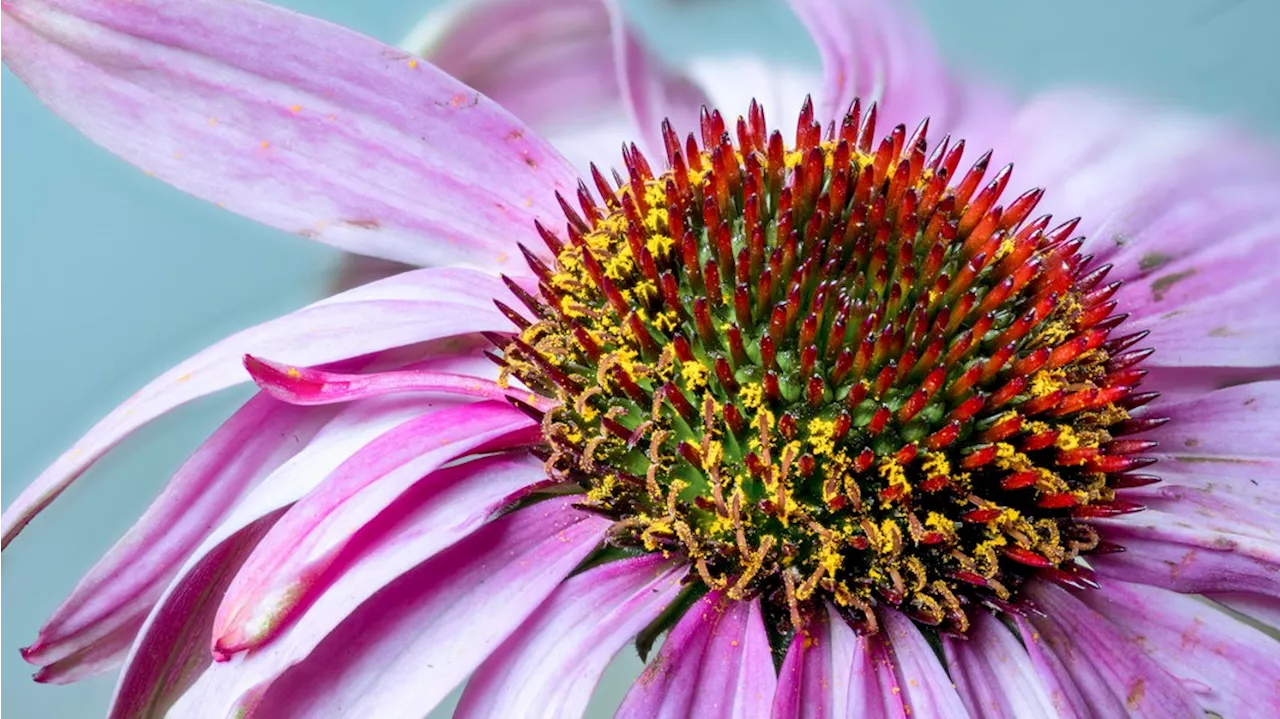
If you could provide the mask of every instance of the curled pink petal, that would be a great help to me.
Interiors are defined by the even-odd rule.
[[[53,110],[105,148],[178,188],[269,225],[357,252],[422,265],[465,261],[488,266],[516,253],[513,238],[531,236],[535,217],[548,222],[560,216],[552,191],[573,192],[577,175],[565,160],[526,126],[489,99],[418,58],[335,25],[251,0],[105,3],[88,0],[12,0],[4,4],[4,62]]]
[[[565,717],[582,716],[600,678],[612,658],[647,625],[678,595],[686,568],[655,554],[607,563],[566,580],[518,630],[498,647],[470,679],[454,718],[516,716],[535,706],[550,716]]]
[[[421,370],[406,370],[369,374],[340,373],[279,363],[245,354],[244,365],[256,384],[277,399],[296,405],[321,405],[344,402],[390,393],[410,391],[438,392],[498,400],[517,398],[533,407],[544,409],[549,406],[545,398],[530,392],[504,388],[494,381],[465,375]]]
[[[102,650],[104,640],[115,635],[116,659],[121,659],[133,636],[119,633],[129,626],[135,630],[189,554],[228,513],[247,490],[298,452],[333,413],[308,411],[279,403],[261,394],[248,402],[218,429],[175,474],[167,487],[123,538],[103,556],[41,628],[36,641],[22,653],[27,662],[58,665],[57,674],[65,677],[75,664],[92,654],[100,671],[111,668]]]
[[[1014,618],[1036,670],[1052,697],[1062,697],[1066,714],[1085,717],[1102,716],[1185,717],[1202,716],[1202,711],[1187,690],[1106,619],[1064,589],[1037,581],[1026,591],[1044,613]]]
[[[165,716],[176,698],[191,685],[212,660],[207,649],[206,639],[211,627],[218,600],[249,552],[279,515],[276,511],[238,531],[200,559],[189,564],[187,573],[169,587],[147,619],[131,649],[116,687],[108,717],[112,719],[135,719]]]
[[[609,521],[572,508],[567,500],[550,500],[519,510],[494,521],[436,558],[396,581],[360,606],[302,662],[284,674],[263,695],[254,708],[256,716],[277,718],[351,716],[417,719],[432,709],[529,617],[562,580],[604,537]]]
[[[6,546],[32,518],[50,503],[86,469],[133,431],[181,404],[250,379],[239,363],[246,351],[265,354],[300,365],[322,364],[434,339],[487,330],[507,331],[511,324],[492,304],[493,298],[507,296],[500,279],[472,270],[450,268],[415,270],[331,297],[292,313],[238,333],[194,355],[151,382],[101,420],[36,479],[3,511],[3,542]]]
[[[269,644],[208,667],[175,707],[176,714],[205,712],[215,716],[231,715],[236,705],[247,705],[286,670],[304,660],[353,610],[376,592],[484,525],[496,510],[505,505],[507,495],[546,476],[540,461],[523,452],[509,452],[472,460],[434,472],[428,480],[418,483],[369,526],[363,535],[363,542],[343,558],[341,571],[331,584],[318,590],[315,600]]]
[[[486,402],[443,410],[399,426],[353,454],[317,489],[289,509],[246,562],[222,600],[213,630],[214,654],[220,658],[261,644],[279,631],[331,579],[330,568],[368,524],[413,485],[444,464],[472,452],[490,451],[525,443],[537,436],[537,425],[530,418],[504,403]]]
[[[713,591],[691,607],[670,632],[657,656],[652,660],[641,677],[632,685],[615,716],[619,719],[662,719],[691,716],[728,716],[743,719],[768,718],[777,683],[772,658],[758,600],[730,601],[720,591]]]

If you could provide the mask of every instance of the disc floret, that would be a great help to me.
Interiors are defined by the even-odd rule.
[[[1115,491],[1155,480],[1131,472],[1152,461],[1140,456],[1152,443],[1125,437],[1155,425],[1126,413],[1151,397],[1135,392],[1145,351],[1127,351],[1141,336],[1110,337],[1125,318],[1113,314],[1116,284],[1080,253],[1075,220],[1051,228],[1048,215],[1028,222],[1043,192],[1034,189],[1001,206],[1011,167],[986,181],[990,152],[957,177],[964,142],[926,147],[927,120],[910,136],[901,124],[875,143],[875,108],[855,103],[839,125],[824,133],[806,102],[790,149],[755,102],[732,136],[719,113],[703,111],[700,142],[664,129],[668,169],[656,175],[634,144],[623,151],[627,177],[592,174],[603,204],[580,184],[576,208],[561,197],[567,222],[563,235],[538,227],[556,260],[549,265],[525,251],[538,283],[536,296],[510,282],[535,318],[502,307],[521,330],[502,342],[504,371],[557,403],[543,414],[546,465],[552,477],[587,489],[585,506],[616,519],[615,543],[687,556],[704,588],[722,589],[733,599],[759,595],[780,626],[796,627],[816,602],[829,600],[866,631],[876,630],[875,606],[896,606],[920,623],[963,633],[973,605],[1008,607],[1022,583],[1035,574],[1078,586],[1090,581],[1076,557],[1108,548],[1086,520],[1140,509]]]

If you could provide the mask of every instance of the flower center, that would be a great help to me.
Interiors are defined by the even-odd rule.
[[[1077,585],[1089,582],[1077,556],[1107,548],[1086,520],[1140,508],[1116,497],[1116,489],[1155,480],[1127,473],[1153,460],[1135,456],[1153,443],[1117,438],[1152,426],[1126,413],[1152,396],[1134,393],[1146,352],[1125,352],[1142,335],[1108,338],[1124,318],[1113,314],[1115,289],[1070,238],[1075,220],[1049,230],[1049,217],[1026,222],[1043,192],[1033,189],[1002,207],[997,204],[1011,173],[1006,167],[981,189],[989,154],[954,182],[964,143],[926,150],[926,122],[909,138],[903,125],[875,145],[875,109],[855,106],[826,140],[807,102],[790,151],[756,105],[736,125],[736,145],[718,113],[703,113],[701,146],[691,134],[684,144],[664,125],[669,170],[656,176],[634,145],[623,153],[628,176],[612,184],[592,168],[603,207],[580,185],[580,214],[564,201],[567,241],[539,226],[556,259],[550,267],[526,251],[541,297],[513,288],[537,318],[532,322],[504,307],[522,331],[504,344],[504,372],[558,403],[542,415],[546,465],[552,477],[587,489],[585,507],[616,519],[615,544],[688,557],[701,584],[740,599],[759,595],[776,625],[798,627],[809,609],[829,600],[866,632],[876,631],[875,606],[895,606],[920,623],[963,633],[973,606],[1009,607],[1020,585],[1035,574]]]

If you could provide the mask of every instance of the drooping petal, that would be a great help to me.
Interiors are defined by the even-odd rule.
[[[536,408],[547,408],[546,400],[532,393],[512,388],[505,388],[495,381],[466,375],[425,370],[401,370],[379,373],[361,374],[334,372],[313,368],[297,367],[248,355],[244,359],[245,367],[257,385],[277,399],[295,405],[326,405],[386,394],[410,391],[436,392],[496,400],[517,398]]]
[[[35,642],[22,652],[25,660],[37,664],[58,664],[57,674],[65,678],[75,664],[92,660],[100,672],[114,666],[102,649],[114,644],[112,655],[118,662],[128,647],[133,635],[117,635],[128,626],[135,630],[190,553],[226,515],[247,490],[294,455],[333,414],[325,411],[313,412],[282,404],[262,393],[249,401],[207,440],[176,473],[163,492],[125,536],[101,558],[42,627]]]
[[[1024,646],[999,620],[985,610],[971,613],[972,625],[965,637],[945,636],[941,639],[949,671],[960,697],[971,716],[1064,718],[1073,716],[1061,697],[1051,697],[1037,676]]]
[[[479,528],[504,504],[508,495],[545,477],[541,462],[523,452],[493,455],[439,470],[412,488],[374,523],[363,544],[343,560],[342,570],[329,585],[318,591],[316,599],[275,640],[259,649],[208,667],[193,687],[176,703],[175,714],[203,714],[220,717],[234,714],[236,705],[248,705],[288,668],[303,660],[358,606],[382,588]]]
[[[940,717],[967,717],[966,710],[957,693],[955,687],[929,643],[914,622],[895,609],[879,613],[884,635],[883,642],[888,651],[897,680],[893,693],[901,693],[904,709],[909,716]]]
[[[400,425],[359,450],[330,475],[319,487],[290,508],[259,545],[231,585],[219,609],[213,633],[215,654],[222,656],[261,644],[281,629],[331,579],[330,570],[368,524],[421,479],[448,462],[472,452],[491,451],[527,443],[537,437],[538,427],[532,419],[505,403],[483,402],[444,410]]]
[[[416,270],[337,295],[292,313],[237,333],[189,358],[151,382],[110,413],[38,477],[6,509],[2,518],[4,545],[87,468],[133,431],[179,405],[250,379],[240,364],[242,355],[252,351],[298,365],[323,364],[383,350],[471,332],[508,330],[511,324],[491,303],[506,292],[500,280],[483,273],[457,268]]]
[[[769,716],[777,681],[758,599],[747,601],[729,601],[720,591],[713,591],[697,602],[672,629],[659,652],[628,692],[615,716],[619,719],[663,719],[691,716],[749,718]]]
[[[130,615],[117,622],[118,626],[104,635],[96,637],[65,656],[41,667],[31,676],[35,682],[55,684],[70,684],[119,667],[147,617],[144,611]]]
[[[1076,716],[1164,717],[1195,717],[1203,715],[1194,699],[1179,683],[1143,652],[1139,645],[1125,636],[1110,622],[1062,588],[1043,582],[1034,582],[1025,590],[1043,613],[1015,619],[1036,670],[1056,703],[1061,695],[1063,704]]]
[[[688,570],[656,554],[607,563],[566,580],[523,625],[483,663],[468,683],[454,718],[517,716],[534,708],[544,716],[581,717],[596,685],[611,659],[664,609],[679,593],[681,579]]]
[[[1183,684],[1193,695],[1202,708],[1225,717],[1244,716],[1280,716],[1280,641],[1195,598],[1155,588],[1112,580],[1104,585],[1103,590],[1081,593],[1080,598],[1116,626],[1121,633]]]
[[[1009,116],[1008,100],[993,90],[973,84],[958,83],[948,75],[924,23],[905,4],[886,0],[790,0],[792,7],[813,38],[823,60],[823,92],[818,117],[824,126],[831,121],[838,122],[856,97],[867,103],[877,101],[880,120],[876,125],[887,130],[904,123],[909,133],[923,119],[929,116],[934,134],[948,132],[981,148],[987,147]]]
[[[124,707],[117,716],[145,716],[145,712],[128,709],[140,691],[147,694],[146,706],[168,707],[186,688],[189,682],[169,682],[155,688],[148,685],[152,678],[172,669],[165,666],[172,649],[164,646],[168,623],[196,610],[208,611],[192,655],[199,662],[188,670],[192,680],[212,660],[207,646],[214,616],[226,585],[213,594],[201,593],[210,567],[228,556],[238,557],[230,569],[233,575],[255,543],[285,508],[316,487],[335,468],[370,441],[401,424],[431,412],[438,401],[429,396],[408,394],[362,400],[346,406],[299,452],[250,491],[225,520],[194,550],[149,614],[130,655],[137,662],[160,664],[154,667],[135,667],[128,659],[117,690],[117,703]]]
[[[623,142],[649,138],[649,151],[660,155],[661,143],[652,144],[662,118],[671,116],[679,128],[692,129],[704,97],[688,79],[658,61],[627,26],[625,16],[600,0],[457,0],[425,16],[401,45],[501,104],[546,138],[584,174],[592,161],[607,167],[620,161],[619,148]]]
[[[490,265],[514,253],[514,238],[533,237],[532,221],[560,217],[553,192],[572,192],[577,174],[554,149],[500,106],[426,62],[340,27],[253,0],[103,3],[92,0],[14,0],[4,4],[3,61],[53,110],[105,148],[174,186],[258,221],[360,253],[418,264],[465,262]]]
[[[146,719],[164,717],[176,699],[212,660],[206,643],[219,598],[251,549],[279,516],[279,512],[268,515],[240,530],[198,560],[189,564],[182,580],[171,584],[144,625],[131,649],[113,696],[109,719]]]
[[[308,659],[284,674],[255,707],[257,716],[282,718],[316,716],[422,717],[529,617],[562,580],[601,541],[610,522],[572,508],[570,501],[549,500],[504,516],[387,587],[352,612],[351,616],[321,643]]]

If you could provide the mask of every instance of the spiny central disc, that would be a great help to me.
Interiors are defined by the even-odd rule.
[[[537,317],[533,323],[506,309],[522,330],[503,352],[506,371],[559,404],[543,416],[548,471],[589,490],[586,506],[617,520],[614,542],[688,557],[702,583],[737,598],[760,596],[777,624],[794,626],[815,603],[827,599],[867,631],[875,631],[874,606],[895,605],[920,622],[963,633],[971,604],[1003,607],[1022,583],[1037,571],[1077,584],[1087,581],[1074,559],[1100,545],[1086,519],[1133,510],[1113,490],[1150,480],[1123,473],[1148,462],[1133,455],[1151,444],[1113,437],[1147,428],[1124,411],[1147,398],[1130,393],[1143,373],[1133,367],[1146,353],[1121,353],[1137,336],[1109,341],[1116,285],[1100,285],[1107,268],[1089,271],[1070,222],[1050,231],[1048,217],[1025,223],[1042,193],[1030,191],[1003,208],[995,205],[1010,175],[1007,167],[980,191],[988,157],[952,184],[964,143],[944,143],[926,158],[925,123],[910,139],[900,125],[873,150],[874,106],[863,119],[857,104],[826,142],[806,103],[791,152],[755,106],[737,125],[736,147],[717,112],[703,115],[701,148],[692,135],[683,147],[667,126],[668,171],[656,176],[634,146],[624,154],[630,176],[611,185],[595,172],[602,208],[580,187],[581,216],[566,203],[567,242],[540,227],[556,258],[552,267],[525,252],[540,282],[541,300],[521,294]]]

